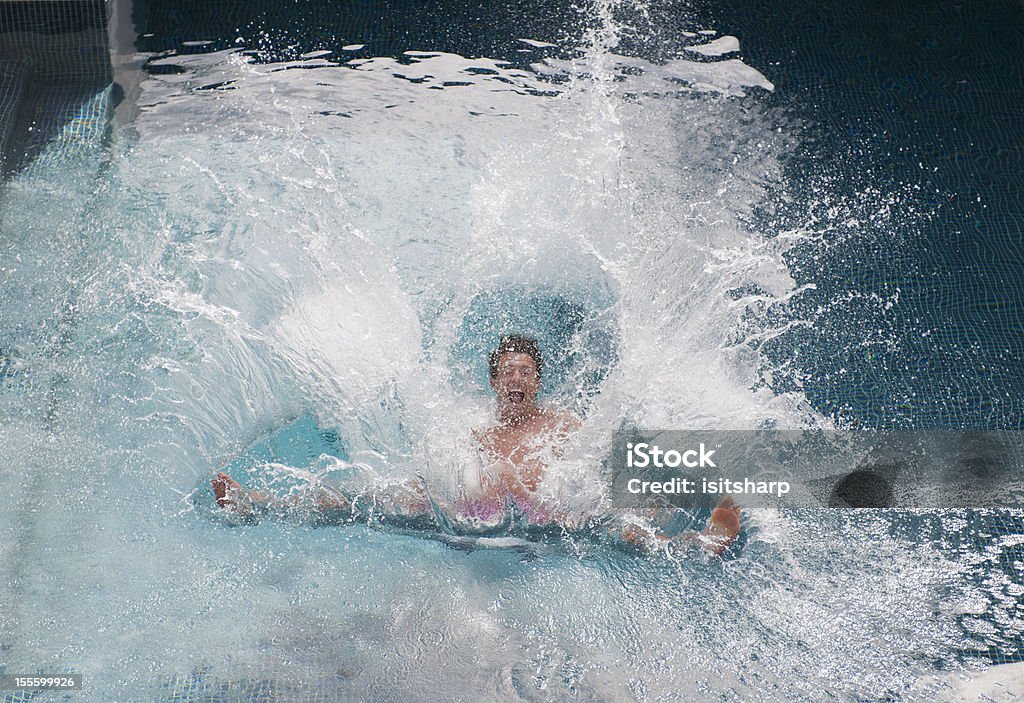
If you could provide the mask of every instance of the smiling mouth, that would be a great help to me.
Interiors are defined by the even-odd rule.
[[[525,393],[521,391],[508,391],[508,397],[509,401],[515,403],[521,403],[525,401]]]

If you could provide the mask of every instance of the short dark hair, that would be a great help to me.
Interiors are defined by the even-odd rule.
[[[500,356],[506,353],[521,353],[529,355],[536,365],[538,377],[541,375],[543,367],[543,358],[537,340],[526,336],[513,334],[502,336],[497,347],[491,353],[489,359],[489,370],[490,378],[496,378],[498,374],[498,364]]]

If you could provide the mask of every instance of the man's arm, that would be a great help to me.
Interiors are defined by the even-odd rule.
[[[285,508],[312,507],[321,511],[350,508],[350,502],[339,493],[320,487],[312,497],[297,496],[286,499],[276,499],[253,490],[247,490],[225,472],[219,472],[211,483],[218,505],[243,515],[251,515],[263,508],[281,507]]]
[[[322,486],[316,486],[311,492],[286,498],[277,498],[246,489],[224,472],[219,472],[211,482],[218,505],[244,516],[252,516],[267,509],[278,509],[284,511],[299,511],[326,512],[336,510],[351,510],[355,516],[356,505],[338,491]],[[371,511],[387,516],[410,518],[420,517],[431,513],[429,500],[421,484],[415,482],[385,485],[376,490],[366,492],[354,501],[359,504],[360,512]]]
[[[690,531],[671,537],[659,534],[654,528],[638,523],[628,522],[617,530],[616,536],[623,542],[643,548],[657,547],[674,543],[699,546],[709,553],[717,556],[722,554],[736,538],[741,530],[740,507],[730,496],[726,496],[715,507],[705,528],[699,532]]]

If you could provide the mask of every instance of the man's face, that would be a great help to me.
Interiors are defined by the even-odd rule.
[[[502,414],[513,416],[526,414],[536,408],[536,398],[541,386],[541,382],[535,361],[528,354],[516,352],[505,352],[498,357],[497,375],[491,379],[491,387],[496,392],[498,404]]]

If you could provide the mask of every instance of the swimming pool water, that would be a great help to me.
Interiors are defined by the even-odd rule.
[[[581,8],[459,5],[453,12],[395,4],[281,6],[136,4],[134,47],[147,55],[129,120],[110,126],[119,95],[108,80],[68,107],[66,86],[30,90],[39,130],[23,134],[0,196],[0,451],[5,507],[0,510],[0,664],[5,672],[82,671],[84,701],[933,700],[949,693],[958,672],[1022,662],[1022,509],[845,511],[821,509],[748,509],[743,547],[722,560],[670,553],[639,556],[578,533],[524,547],[457,549],[435,538],[359,525],[326,527],[273,521],[241,526],[213,518],[194,492],[221,466],[257,475],[265,464],[304,468],[324,454],[367,462],[394,479],[420,473],[441,484],[473,457],[466,430],[489,420],[484,354],[499,331],[523,325],[563,353],[544,393],[586,415],[580,450],[552,471],[567,504],[586,503],[608,437],[625,422],[654,428],[875,427],[1020,429],[1015,201],[1004,198],[1021,171],[965,165],[959,133],[974,121],[952,109],[988,95],[982,115],[1013,114],[1020,65],[972,57],[969,68],[1001,75],[1002,92],[971,83],[933,101],[921,101],[909,81],[963,80],[956,59],[939,62],[946,40],[996,57],[1021,36],[1014,17],[968,8],[902,28],[920,51],[887,49],[903,5],[849,28],[866,10],[845,4],[808,29],[802,7],[780,8],[763,23],[747,7],[601,3]],[[1011,130],[975,142],[1011,150],[1021,136]],[[977,11],[984,20],[972,34],[960,25]],[[829,46],[858,46],[829,64]],[[62,697],[4,692],[5,701]]]

